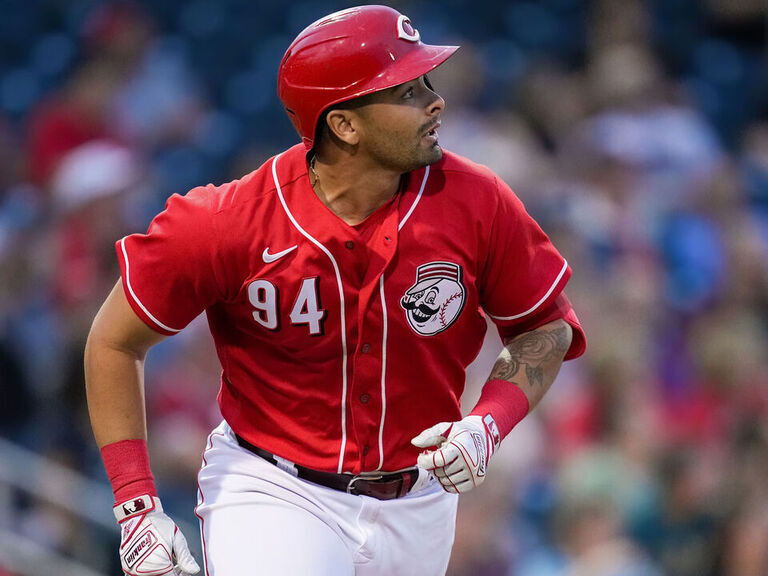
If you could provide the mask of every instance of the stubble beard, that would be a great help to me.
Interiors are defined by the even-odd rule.
[[[419,139],[412,148],[407,149],[394,143],[396,139],[384,139],[384,144],[373,148],[373,153],[381,164],[393,170],[403,173],[408,173],[422,168],[435,163],[441,160],[443,156],[443,150],[438,142],[425,149],[421,135]]]
[[[435,163],[441,160],[443,156],[443,150],[438,142],[430,149],[429,153],[430,159],[425,165],[430,165]]]
[[[403,160],[402,172],[405,173],[411,172],[440,161],[443,156],[443,150],[439,144],[436,143],[427,149],[420,147],[411,154],[410,154],[408,158]]]

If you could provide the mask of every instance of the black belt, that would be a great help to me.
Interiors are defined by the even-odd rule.
[[[363,495],[382,500],[389,500],[404,496],[412,488],[418,477],[418,468],[413,468],[393,473],[367,473],[360,475],[345,473],[338,474],[313,470],[288,461],[274,455],[269,452],[251,444],[235,433],[238,444],[242,447],[284,470],[304,480],[340,491],[356,495]]]

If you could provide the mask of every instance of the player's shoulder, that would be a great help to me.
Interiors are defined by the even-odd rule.
[[[241,210],[248,204],[258,204],[275,196],[279,186],[286,186],[303,175],[304,157],[304,146],[300,144],[272,157],[268,157],[261,165],[243,176],[221,184],[209,184],[191,189],[183,197],[184,203],[208,210],[214,215]],[[279,176],[275,166],[279,159]]]
[[[508,185],[494,172],[486,166],[475,162],[467,158],[452,152],[444,150],[442,159],[430,167],[433,172],[430,176],[430,180],[439,187],[441,195],[445,197],[450,196],[466,199],[471,197],[474,205],[492,210],[499,201],[499,197],[512,193]],[[471,194],[466,193],[471,190]]]
[[[240,177],[222,184],[210,184],[206,186],[191,190],[188,195],[206,196],[212,212],[218,214],[241,209],[247,204],[257,203],[275,195],[277,188],[272,168],[273,163],[279,155],[267,158],[261,165],[250,172]]]
[[[491,169],[484,165],[480,164],[460,155],[444,149],[443,158],[432,167],[435,171],[445,173],[447,181],[456,180],[467,181],[471,181],[476,185],[486,186],[490,188],[495,188],[499,186],[500,179]]]
[[[522,213],[525,209],[523,204],[508,183],[487,166],[480,164],[458,154],[445,150],[442,159],[430,167],[434,172],[434,177],[430,175],[434,191],[440,191],[433,198],[452,202],[465,208],[467,213],[482,214],[496,213],[502,207],[516,213]]]

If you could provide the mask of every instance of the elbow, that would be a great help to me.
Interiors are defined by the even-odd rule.
[[[565,331],[563,337],[564,344],[566,345],[566,351],[568,350],[573,342],[574,334],[573,328],[565,319],[560,319],[559,322],[563,327]]]
[[[552,334],[557,342],[557,348],[562,349],[564,353],[568,350],[573,341],[574,335],[574,330],[570,323],[565,318],[559,318],[536,329]]]
[[[555,354],[560,362],[564,361],[568,355],[572,345],[574,337],[574,332],[572,327],[566,320],[561,318],[552,322],[548,325],[549,331],[555,341]]]
[[[121,324],[112,318],[102,309],[96,316],[92,323],[86,341],[84,351],[84,366],[87,386],[89,380],[89,376],[97,373],[105,366],[110,365],[115,361],[135,363],[142,363],[151,344],[133,337],[131,333],[120,329]]]

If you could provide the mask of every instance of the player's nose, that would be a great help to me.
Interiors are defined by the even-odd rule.
[[[445,101],[440,95],[433,91],[434,98],[427,108],[429,115],[436,115],[442,112],[445,108]]]

